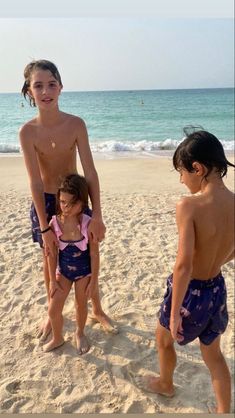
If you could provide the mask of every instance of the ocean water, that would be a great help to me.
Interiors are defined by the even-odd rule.
[[[183,128],[190,125],[195,126],[200,126],[216,135],[224,145],[225,150],[234,150],[234,88],[224,89],[157,90],[137,91],[76,92],[62,92],[60,99],[60,109],[65,112],[74,114],[83,118],[86,122],[92,151],[103,156],[117,156],[121,154],[128,156],[160,154],[167,150],[174,150],[183,137]],[[37,108],[31,108],[21,95],[16,93],[0,94],[0,153],[21,153],[18,138],[18,128],[37,114]]]

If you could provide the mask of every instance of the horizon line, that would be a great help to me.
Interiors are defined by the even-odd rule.
[[[207,90],[228,89],[234,89],[234,86],[225,86],[223,87],[200,87],[180,88],[151,88],[143,89],[145,88],[139,89],[116,89],[86,90],[62,90],[62,93],[90,93],[109,92],[128,92],[130,93],[140,91],[144,91],[142,92],[149,91],[160,91],[189,90]],[[11,91],[1,92],[0,90],[0,94],[23,94],[19,91]]]

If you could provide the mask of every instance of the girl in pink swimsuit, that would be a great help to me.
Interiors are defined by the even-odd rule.
[[[52,327],[52,338],[50,342],[44,345],[44,351],[47,352],[59,347],[64,343],[62,332],[63,324],[63,320],[62,311],[67,297],[73,284],[75,288],[77,329],[75,334],[78,353],[83,354],[89,350],[90,346],[87,338],[84,333],[84,329],[87,317],[87,302],[94,294],[97,284],[99,268],[99,250],[98,243],[89,240],[87,230],[91,217],[83,213],[88,204],[88,187],[85,178],[77,174],[71,174],[66,177],[58,190],[57,197],[58,214],[53,216],[50,222],[50,227],[54,232],[57,238],[59,248],[55,248],[54,254],[49,254],[50,290],[50,302],[48,312]]]

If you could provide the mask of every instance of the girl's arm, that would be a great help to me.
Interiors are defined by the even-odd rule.
[[[102,217],[100,198],[100,189],[98,176],[95,168],[93,159],[89,144],[87,131],[86,126],[83,120],[79,119],[80,123],[79,128],[77,143],[78,150],[82,166],[89,190],[89,195],[91,200],[92,208],[92,218],[90,223],[88,232],[91,237],[94,241],[101,241],[104,237],[106,228],[103,222]]]
[[[29,181],[32,197],[36,210],[39,219],[40,229],[43,230],[47,229],[48,227],[47,217],[45,209],[44,190],[38,163],[37,156],[33,140],[33,134],[32,130],[29,125],[24,125],[20,130],[19,135],[21,146],[23,153],[26,167],[28,174]],[[42,235],[42,237],[46,254],[50,251],[53,251],[53,249],[56,244],[56,239],[53,233],[50,230]]]
[[[99,244],[95,242],[91,239],[89,242],[90,249],[91,267],[91,277],[88,285],[86,290],[86,294],[88,298],[88,299],[93,297],[95,292],[95,289],[97,285],[98,281],[99,267],[100,263],[99,248]]]
[[[191,278],[193,266],[193,259],[195,244],[195,231],[193,217],[193,208],[189,198],[185,198],[178,203],[176,209],[176,218],[179,236],[178,243],[178,248],[176,260],[173,272],[172,293],[172,301],[170,323],[170,328],[173,339],[180,341],[183,337],[178,334],[182,331],[182,320],[180,315],[180,311],[182,304],[185,295]]]

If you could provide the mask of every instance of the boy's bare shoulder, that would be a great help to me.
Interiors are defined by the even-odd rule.
[[[19,132],[20,140],[24,140],[28,138],[30,135],[30,138],[37,125],[37,121],[36,118],[35,118],[31,120],[22,125],[19,129]]]
[[[79,127],[82,127],[86,126],[86,125],[84,121],[82,118],[76,115],[65,113],[63,111],[63,115],[64,119],[75,125]]]
[[[176,209],[178,213],[190,212],[195,209],[196,206],[198,201],[197,196],[183,196],[176,204]]]

